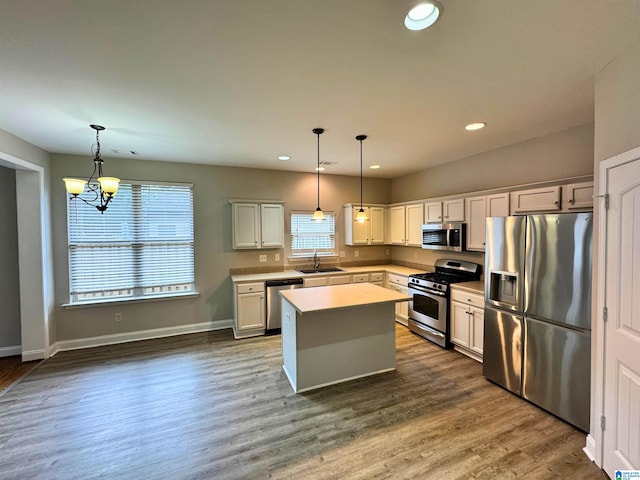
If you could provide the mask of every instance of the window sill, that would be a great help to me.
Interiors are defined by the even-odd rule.
[[[69,309],[115,305],[142,303],[182,299],[195,298],[199,296],[199,292],[189,292],[187,293],[182,293],[166,295],[133,297],[120,298],[114,299],[105,299],[89,301],[62,304],[62,309]]]
[[[307,262],[315,257],[312,253],[308,255],[301,255],[289,256],[287,257],[289,261],[296,262],[294,261]],[[319,254],[316,256],[320,259],[335,259],[339,258],[338,255],[334,254]]]

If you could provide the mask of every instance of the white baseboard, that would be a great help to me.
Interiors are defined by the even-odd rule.
[[[0,357],[4,357],[20,355],[22,354],[22,349],[21,345],[15,345],[17,346],[0,347]]]
[[[22,351],[22,360],[23,362],[36,360],[41,360],[46,358],[45,351],[44,349],[37,349],[39,350],[27,351]]]
[[[231,328],[233,324],[233,320],[229,319],[186,325],[153,329],[131,332],[78,339],[58,341],[50,348],[50,354],[53,355],[60,351],[74,350],[123,343],[160,338],[193,333]]]
[[[593,462],[595,462],[596,457],[595,452],[596,454],[596,446],[595,439],[589,434],[586,439],[586,444],[584,448],[583,447],[583,451],[589,459]]]

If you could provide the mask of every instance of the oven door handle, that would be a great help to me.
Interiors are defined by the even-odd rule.
[[[441,297],[445,297],[446,295],[445,293],[440,291],[424,290],[420,290],[413,287],[410,287],[410,293],[415,294],[421,294],[426,296],[433,295],[437,295]]]
[[[428,333],[431,335],[436,336],[441,338],[445,338],[445,335],[440,332],[430,328],[424,326],[419,323],[420,322],[413,321],[413,325],[419,329]]]

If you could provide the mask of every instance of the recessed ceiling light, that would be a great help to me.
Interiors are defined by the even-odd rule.
[[[380,169],[381,167],[380,165],[376,164],[372,165],[369,168],[373,170]]]
[[[471,131],[478,130],[483,128],[487,125],[486,122],[477,122],[466,125],[465,128],[466,130]]]
[[[428,28],[436,22],[442,13],[443,9],[442,5],[436,1],[425,1],[427,2],[422,2],[412,8],[405,18],[404,23],[406,28],[410,30],[422,30]]]
[[[316,166],[315,171],[320,172],[325,171],[325,167],[317,167]]]
[[[287,155],[280,155],[279,157],[278,155],[278,160],[285,161],[287,161],[291,159],[291,157]]]

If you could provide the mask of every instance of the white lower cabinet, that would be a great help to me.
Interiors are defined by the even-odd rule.
[[[351,283],[351,276],[349,275],[334,275],[329,277],[328,276],[329,284],[330,285],[338,285],[347,284]]]
[[[451,293],[451,341],[457,350],[480,362],[482,361],[483,349],[484,321],[484,299],[481,294],[473,293],[453,287]]]
[[[387,273],[386,288],[394,290],[405,295],[408,295],[408,277],[392,273]],[[408,302],[397,302],[395,305],[395,312],[396,322],[408,327]]]
[[[266,312],[265,289],[263,282],[258,283],[234,284],[235,295],[234,310],[235,310],[234,327],[234,337],[240,338],[264,334],[266,326]]]
[[[319,277],[313,276],[315,277],[305,277],[303,280],[303,284],[304,288],[321,286],[325,286],[329,285],[328,278],[329,277]]]

